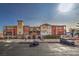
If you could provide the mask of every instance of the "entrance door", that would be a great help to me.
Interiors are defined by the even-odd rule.
[[[33,39],[36,39],[35,35],[33,35]]]

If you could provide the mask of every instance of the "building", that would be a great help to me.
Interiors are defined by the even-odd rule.
[[[64,35],[66,32],[66,25],[52,25],[52,35],[58,36],[59,35]]]
[[[42,37],[43,36],[50,35],[56,35],[54,36],[62,35],[66,33],[66,25],[53,25],[47,24],[43,24],[40,26],[41,32]]]
[[[5,38],[3,36],[3,32],[0,32],[0,39],[1,39]]]
[[[30,27],[30,32],[29,30],[30,38],[40,38],[40,34],[41,36],[40,31],[40,27],[38,25],[37,27],[33,26],[35,27]]]
[[[18,20],[17,29],[17,38],[23,38],[23,35],[24,31],[23,33],[24,26],[24,22],[22,20]]]
[[[3,33],[4,38],[15,38],[22,39],[22,38],[26,39],[30,38],[28,39],[38,38],[36,39],[41,38],[44,36],[49,35],[61,35],[65,34],[66,30],[66,26],[64,25],[53,25],[47,24],[43,24],[39,26],[32,26],[34,27],[24,25],[24,22],[21,20],[16,21],[19,23],[17,25],[9,26],[4,26]]]
[[[24,26],[23,29],[23,35],[25,39],[28,39],[30,35],[29,36],[30,27],[28,26]]]
[[[22,20],[18,20],[18,24],[15,26],[4,26],[3,32],[4,38],[20,38],[18,39],[23,38],[27,38],[25,37],[28,33],[29,36],[29,27],[28,26],[24,26],[24,22]]]
[[[17,38],[17,26],[5,26],[3,32],[4,38]]]
[[[43,24],[40,26],[41,32],[42,37],[43,36],[48,35],[52,35],[52,26],[49,24]]]

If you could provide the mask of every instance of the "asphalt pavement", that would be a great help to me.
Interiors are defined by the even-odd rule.
[[[0,43],[0,56],[79,56],[79,47],[78,46],[76,47],[71,46],[63,45],[59,43],[40,43],[38,46],[34,47],[29,47],[29,43]]]

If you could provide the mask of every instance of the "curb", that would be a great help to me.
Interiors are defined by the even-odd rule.
[[[32,43],[30,42],[0,42],[3,43]],[[61,43],[59,42],[38,42],[41,43]]]

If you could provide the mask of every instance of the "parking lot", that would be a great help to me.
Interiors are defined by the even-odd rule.
[[[75,47],[71,46],[63,45],[59,43],[40,43],[38,46],[34,47],[29,47],[29,43],[0,43],[0,56],[79,56],[79,47],[77,46]]]

